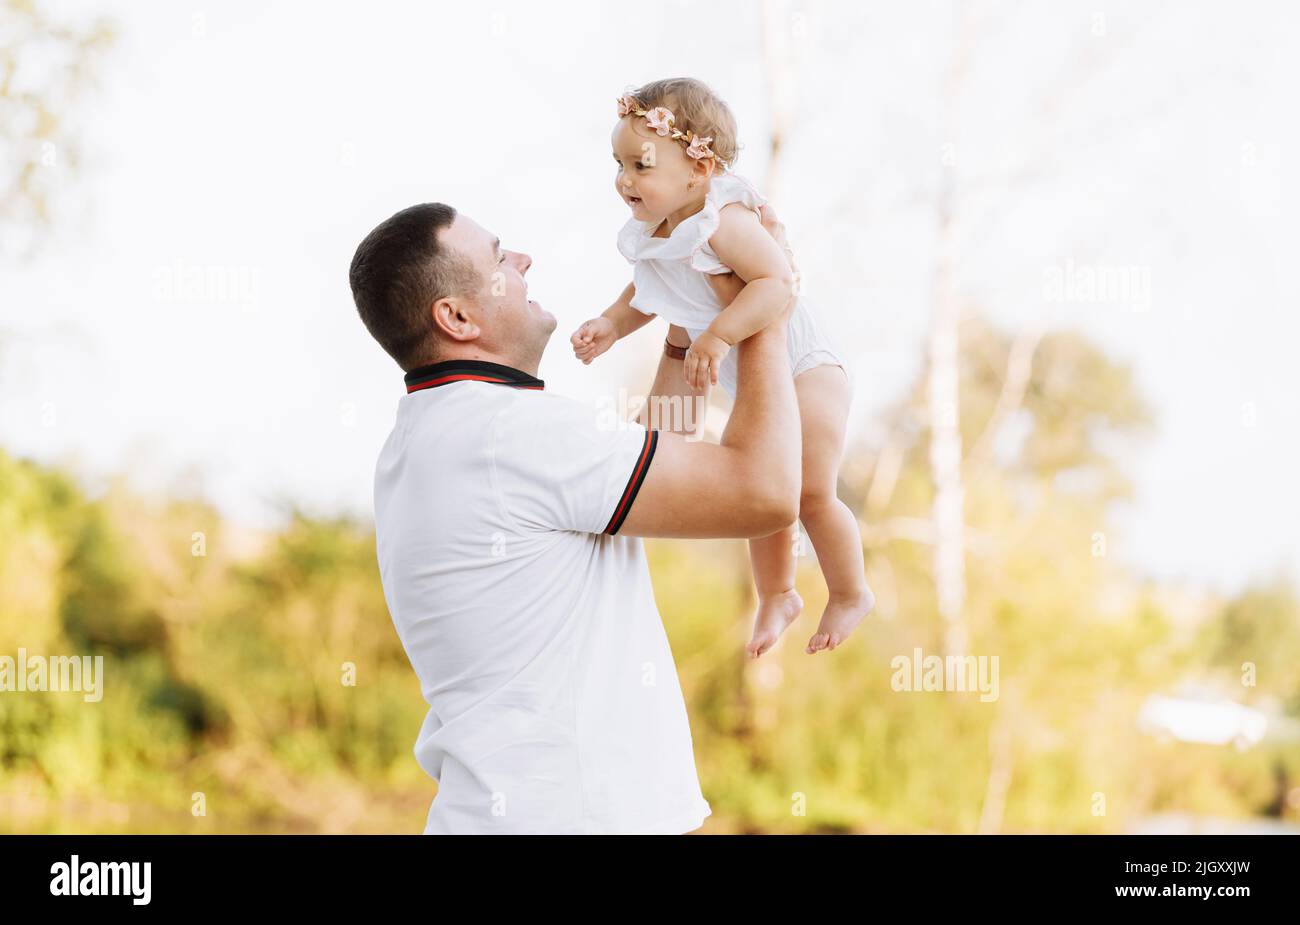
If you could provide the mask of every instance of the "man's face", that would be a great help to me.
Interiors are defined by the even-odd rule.
[[[519,362],[538,359],[557,323],[556,318],[527,296],[526,274],[532,263],[528,254],[502,249],[498,238],[463,214],[458,214],[451,225],[442,232],[440,240],[454,249],[473,266],[482,282],[479,291],[472,300],[477,309],[475,320],[480,329],[479,343],[485,348],[503,356],[515,357]]]

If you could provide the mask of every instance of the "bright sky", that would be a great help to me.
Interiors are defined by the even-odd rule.
[[[655,323],[586,369],[570,355],[568,333],[607,306],[631,277],[613,242],[628,213],[612,191],[613,100],[626,85],[684,73],[706,80],[733,105],[746,146],[736,170],[763,187],[768,112],[757,4],[669,2],[654,5],[462,3],[332,5],[280,3],[66,5],[70,19],[108,12],[121,30],[98,93],[82,116],[89,165],[72,195],[87,201],[34,264],[5,268],[0,298],[0,443],[12,452],[75,466],[90,483],[124,469],[143,487],[199,485],[234,519],[272,525],[285,498],[317,510],[369,512],[373,465],[402,391],[401,373],[363,330],[345,276],[355,244],[381,219],[413,202],[446,200],[534,259],[529,291],[560,320],[540,373],[552,389],[586,400],[649,377],[663,327]],[[915,378],[928,322],[935,253],[933,191],[946,161],[959,177],[957,283],[976,305],[1010,330],[1036,319],[1079,327],[1132,367],[1159,420],[1156,438],[1125,459],[1138,491],[1109,548],[1155,577],[1188,579],[1227,591],[1300,560],[1300,439],[1297,275],[1287,271],[1297,250],[1299,127],[1288,113],[1300,66],[1288,46],[1298,17],[1288,5],[1076,3],[998,13],[977,29],[951,124],[940,102],[954,36],[949,3],[865,5],[846,0],[776,8],[799,75],[782,82],[796,104],[776,205],[788,227],[809,294],[857,367],[856,435]],[[1119,272],[1133,287],[1106,302],[1049,299],[1046,281],[1059,269],[1067,286],[1088,271]],[[182,281],[196,272],[207,285],[189,292]]]

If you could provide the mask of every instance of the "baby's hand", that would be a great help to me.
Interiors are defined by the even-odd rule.
[[[684,371],[687,382],[695,389],[702,390],[709,384],[717,384],[720,365],[732,346],[720,337],[706,331],[700,334],[692,343],[686,354],[684,362]]]
[[[601,316],[583,323],[571,337],[571,343],[574,348],[575,356],[585,364],[590,364],[591,360],[608,350],[618,338],[612,320]]]

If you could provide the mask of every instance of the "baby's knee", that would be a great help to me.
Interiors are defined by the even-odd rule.
[[[810,485],[806,483],[801,491],[800,502],[800,519],[817,516],[830,510],[839,501],[832,487],[819,485]]]

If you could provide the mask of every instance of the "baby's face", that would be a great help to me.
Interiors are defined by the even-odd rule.
[[[659,222],[672,213],[684,207],[699,195],[700,185],[694,191],[687,188],[693,174],[699,171],[694,159],[688,156],[683,143],[669,137],[660,136],[646,126],[645,118],[629,115],[620,119],[611,137],[614,159],[616,163],[615,186],[620,196],[631,208],[633,217],[646,222]]]

